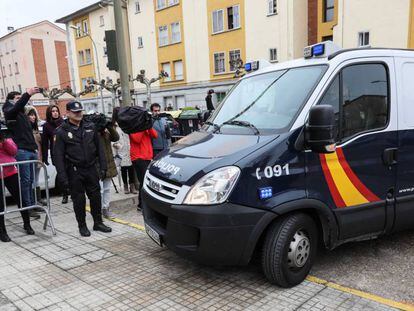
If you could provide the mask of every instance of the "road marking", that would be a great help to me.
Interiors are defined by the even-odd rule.
[[[352,294],[356,296],[380,303],[391,307],[407,311],[414,311],[414,305],[406,303],[399,302],[372,294],[358,290],[350,288],[325,280],[312,276],[308,276],[307,279],[308,281],[319,284],[344,292]]]
[[[399,302],[376,295],[359,290],[354,289],[347,287],[322,279],[313,276],[309,276],[305,279],[313,283],[319,284],[347,293],[385,305],[406,311],[414,311],[414,305],[406,303]],[[124,225],[134,228],[141,231],[145,231],[144,227],[138,224],[133,223],[114,217],[109,217],[108,220]],[[89,213],[91,208],[87,205],[86,209]]]

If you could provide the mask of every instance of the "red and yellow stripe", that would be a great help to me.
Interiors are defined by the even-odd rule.
[[[337,148],[335,153],[327,154],[321,154],[320,159],[324,175],[330,191],[336,206],[340,208],[359,205],[381,200],[365,186],[353,171],[349,165],[344,155],[342,148]]]

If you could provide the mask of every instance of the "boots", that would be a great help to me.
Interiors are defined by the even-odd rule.
[[[4,222],[4,217],[3,219],[3,223],[1,224],[0,225],[0,241],[5,242],[10,242],[11,240],[7,233],[6,228]]]
[[[64,194],[62,198],[62,204],[67,204],[68,202],[68,195]]]
[[[36,187],[36,192],[37,202],[38,200],[37,204],[43,206],[47,206],[47,204],[46,200],[42,199],[41,196],[41,191],[40,187]]]
[[[24,227],[24,229],[28,235],[34,235],[35,233],[30,224],[31,223],[25,223],[23,229]]]
[[[104,224],[105,223],[101,222],[99,223],[95,223],[93,227],[94,232],[95,231],[98,231],[106,233],[108,233],[112,232],[112,229]]]
[[[124,184],[124,194],[129,194],[130,193],[129,188],[127,184]]]
[[[138,194],[137,188],[136,188],[135,184],[130,184],[130,193],[134,194]]]
[[[81,225],[79,225],[79,231],[81,236],[84,237],[88,237],[92,234],[91,233],[87,227],[87,225],[85,224]]]

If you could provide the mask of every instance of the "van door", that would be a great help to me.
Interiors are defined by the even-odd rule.
[[[398,127],[399,131],[398,164],[396,200],[396,213],[394,231],[414,228],[414,89],[412,84],[414,80],[414,58],[396,58],[399,117]]]
[[[387,221],[393,219],[394,205],[394,190],[396,179],[396,167],[394,162],[384,163],[384,156],[393,157],[397,148],[396,113],[393,103],[395,100],[391,93],[394,73],[393,58],[383,58],[376,60],[371,58],[367,60],[350,61],[343,64],[335,73],[331,83],[322,97],[318,104],[326,104],[334,107],[336,117],[337,137],[338,144],[335,152],[331,154],[316,154],[312,152],[307,153],[309,195],[317,198],[329,204],[337,218],[339,229],[339,240],[345,240],[370,235],[380,234],[387,230]]]

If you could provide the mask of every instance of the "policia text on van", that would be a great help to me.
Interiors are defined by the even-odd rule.
[[[330,41],[305,49],[305,58],[262,68],[261,62],[247,68],[259,68],[239,81],[202,130],[184,138],[157,158],[148,169],[143,192],[145,221],[148,234],[159,244],[164,244],[178,254],[206,264],[247,265],[255,250],[261,252],[264,275],[272,282],[284,287],[296,285],[306,277],[314,261],[319,242],[329,250],[347,241],[373,238],[396,231],[414,228],[414,87],[414,52],[388,49],[366,49],[337,51]]]

